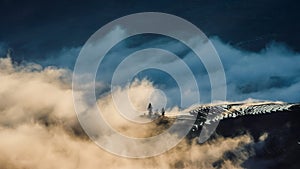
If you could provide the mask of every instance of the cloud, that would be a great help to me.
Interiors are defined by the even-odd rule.
[[[225,70],[227,85],[227,99],[232,101],[244,100],[250,98],[262,100],[279,100],[287,102],[299,102],[300,96],[295,93],[299,93],[300,80],[299,72],[300,54],[290,49],[283,43],[271,42],[262,50],[258,52],[247,51],[236,48],[216,37],[209,38],[217,50]],[[143,53],[144,57],[139,57],[126,65],[128,71],[122,71],[119,77],[125,77],[124,85],[133,80],[125,78],[136,66],[137,65],[146,65],[150,63],[169,68],[169,71],[179,76],[176,80],[184,82],[183,84],[177,84],[173,76],[162,72],[161,70],[145,70],[138,73],[136,77],[140,79],[146,78],[151,80],[157,88],[165,92],[168,102],[168,108],[180,104],[179,87],[186,89],[187,96],[185,100],[193,105],[196,92],[200,92],[202,103],[206,103],[211,101],[211,86],[208,74],[204,66],[190,50],[179,42],[166,37],[155,35],[146,35],[144,36],[137,36],[131,37],[117,44],[105,57],[98,70],[97,79],[104,85],[109,86],[114,72],[119,65],[129,55],[140,50],[150,48],[158,48],[167,50],[175,54],[180,58],[174,59],[155,57],[150,54]],[[72,48],[64,48],[57,53],[53,53],[50,58],[40,64],[45,66],[54,65],[60,67],[73,69],[75,61],[82,47],[76,47]],[[126,34],[126,30],[119,28],[115,28],[107,38],[98,42],[99,46],[104,45],[103,41],[107,41],[108,44],[112,43],[114,39],[122,38]],[[193,79],[187,77],[179,62],[184,61],[186,65],[190,68],[197,82],[198,87],[192,87]],[[98,92],[99,95],[105,93],[109,88]],[[204,50],[203,55],[211,55]]]
[[[76,58],[78,55],[81,49],[81,47],[72,47],[68,48],[63,48],[57,52],[55,52],[51,54],[48,55],[46,59],[39,61],[41,65],[47,66],[51,66],[54,65],[58,67],[67,68],[72,68],[75,64]]]
[[[257,145],[253,141],[250,135],[246,134],[231,138],[224,138],[220,136],[213,140],[200,145],[195,142],[183,141],[173,149],[159,156],[145,159],[128,159],[115,156],[97,147],[84,133],[77,120],[73,105],[71,85],[71,71],[65,67],[72,67],[80,47],[62,49],[60,54],[42,63],[43,65],[25,62],[20,65],[13,64],[10,58],[0,58],[0,150],[2,154],[0,158],[0,165],[5,168],[91,168],[97,166],[105,166],[109,168],[172,168],[242,168],[244,162],[253,154],[253,150]],[[300,89],[299,68],[299,54],[294,52],[282,44],[276,43],[269,44],[264,50],[257,52],[243,51],[221,41],[216,36],[211,39],[220,56],[226,73],[228,91],[227,100],[244,100],[249,98],[271,100],[278,100],[296,102],[300,99],[298,94]],[[150,94],[158,89],[164,92],[166,99],[172,103],[168,105],[167,113],[176,113],[177,109],[172,107],[179,105],[178,88],[167,75],[150,74],[145,72],[136,77],[137,79],[116,88],[112,94],[108,93],[110,78],[117,65],[130,53],[152,45],[173,50],[178,54],[180,58],[188,64],[193,72],[200,87],[202,102],[210,102],[210,86],[208,77],[204,67],[193,59],[193,54],[177,43],[164,39],[158,38],[142,46],[123,43],[110,52],[104,63],[101,78],[97,78],[98,99],[97,103],[102,109],[108,120],[117,131],[133,137],[147,137],[158,133],[165,128],[157,129],[155,125],[150,124],[142,127],[137,127],[121,117],[113,102],[111,98],[113,93],[119,100],[123,100],[125,94],[129,93],[132,105],[141,114],[137,114],[133,117],[138,117],[143,113],[144,106],[148,105]],[[145,57],[148,62],[164,65],[180,76],[179,80],[185,82],[182,87],[191,89],[183,91],[192,98],[199,89],[190,87],[192,81],[183,74],[180,68],[179,60],[169,59],[164,60],[152,58],[150,54]],[[129,67],[145,64],[145,59],[136,59]],[[112,35],[122,37],[125,31],[117,28]],[[131,111],[128,104],[121,103],[122,110]],[[101,137],[105,137],[105,131],[95,131]],[[118,146],[130,149],[130,145],[123,145],[121,142]],[[162,101],[153,96],[155,105]],[[128,72],[124,71],[121,75],[125,76]],[[58,67],[47,66],[52,64]],[[96,123],[90,123],[91,127]]]
[[[159,156],[143,159],[132,159],[122,158],[111,154],[96,146],[85,134],[82,130],[77,120],[73,106],[70,79],[70,71],[63,69],[52,67],[42,68],[37,64],[13,65],[10,58],[0,58],[0,75],[1,79],[0,90],[0,149],[1,153],[0,162],[1,167],[6,168],[91,168],[104,166],[107,168],[214,168],[217,162],[219,167],[241,168],[241,164],[249,157],[254,155],[250,147],[254,144],[251,136],[247,134],[231,138],[224,138],[220,136],[213,140],[201,145],[197,144],[196,141],[190,142],[183,140],[179,145],[167,152]],[[131,87],[134,106],[139,110],[144,108],[138,106],[148,103],[146,98],[154,88],[153,84],[146,80],[134,82]],[[110,113],[115,112],[113,105],[108,94],[98,99],[100,106],[104,107],[104,112]],[[116,124],[126,134],[130,135],[132,128],[111,115],[112,120],[112,124]],[[234,159],[229,159],[224,156],[230,152],[236,155]],[[128,92],[121,89],[116,91],[117,96],[124,92]],[[150,128],[140,128],[139,131],[152,129]],[[135,136],[144,136],[142,132],[139,134],[135,133]],[[138,96],[135,91],[141,92]],[[118,123],[113,123],[114,119]],[[135,99],[138,97],[142,99]]]
[[[268,44],[264,50],[257,52],[244,51],[233,47],[228,44],[226,44],[216,37],[211,39],[212,41],[218,51],[225,69],[228,89],[228,100],[241,100],[249,98],[252,98],[264,100],[279,100],[289,102],[298,102],[300,98],[296,93],[300,91],[299,84],[300,80],[298,63],[300,63],[300,54],[293,51],[282,43],[272,42]]]

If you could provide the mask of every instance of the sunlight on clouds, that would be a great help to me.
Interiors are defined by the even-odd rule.
[[[108,168],[177,168],[213,168],[212,163],[222,159],[225,152],[232,151],[237,154],[238,159],[234,161],[226,161],[220,165],[224,167],[231,167],[240,168],[240,164],[251,155],[251,150],[243,146],[253,144],[250,135],[245,135],[233,138],[224,138],[220,137],[210,142],[200,145],[195,142],[190,143],[183,141],[177,146],[171,150],[159,156],[145,159],[131,159],[121,158],[104,151],[87,138],[77,121],[73,106],[71,89],[69,75],[69,71],[52,67],[38,70],[29,66],[21,66],[13,65],[10,58],[2,58],[0,61],[0,76],[1,80],[0,87],[0,148],[1,154],[0,161],[0,165],[5,168],[91,168],[105,166]],[[143,81],[141,82],[134,82],[131,89],[146,91],[150,91],[154,89],[150,82]],[[108,112],[114,111],[112,107],[112,103],[104,97],[98,100],[99,104],[105,108]],[[147,104],[147,99],[138,99],[132,101],[141,104]],[[119,126],[124,125],[122,129],[126,131],[126,123],[117,122]],[[139,95],[131,95],[134,97],[139,97]]]

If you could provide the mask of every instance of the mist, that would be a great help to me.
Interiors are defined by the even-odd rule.
[[[123,158],[112,154],[98,147],[85,133],[78,122],[74,108],[72,92],[72,70],[78,53],[82,47],[74,47],[72,48],[65,48],[45,60],[34,63],[25,60],[21,63],[13,63],[13,56],[0,58],[0,149],[1,153],[0,164],[2,168],[93,168],[97,167],[118,168],[243,168],[243,163],[255,154],[253,149],[263,143],[267,134],[263,135],[259,143],[254,142],[252,136],[248,133],[230,138],[219,136],[203,144],[198,144],[196,140],[191,141],[184,139],[174,148],[158,156],[142,159]],[[252,52],[236,48],[216,37],[209,38],[219,54],[225,71],[227,83],[227,101],[234,101],[245,100],[251,98],[261,100],[277,100],[289,102],[299,102],[300,98],[299,94],[300,84],[299,71],[300,56],[282,43],[271,42],[261,52]],[[113,92],[109,93],[110,74],[118,64],[113,58],[141,49],[140,46],[124,43],[110,53],[107,61],[103,63],[105,68],[104,77],[98,78],[97,85],[97,106],[101,108],[106,119],[116,131],[131,137],[141,138],[148,137],[161,133],[163,129],[151,124],[138,127],[122,117],[112,98],[112,94],[121,100],[124,94],[128,94],[131,104],[138,113],[133,116],[137,118],[144,114],[148,103],[152,102],[156,109],[167,106],[166,114],[176,114],[179,109],[178,87],[169,80],[167,75],[153,74],[145,72],[138,75],[130,82],[116,88]],[[192,94],[199,90],[201,94],[201,103],[210,102],[210,86],[207,72],[197,64],[193,64],[192,53],[175,42],[158,38],[142,47],[148,47],[154,44],[159,47],[174,50],[182,60],[189,64],[195,75],[200,88],[192,88],[187,92]],[[149,61],[171,67],[174,71],[179,73],[177,60],[157,60],[149,58]],[[150,96],[158,90],[164,91],[167,102],[163,102],[161,97]],[[126,104],[121,104],[122,111],[131,112],[131,108]],[[123,145],[120,141],[119,145],[111,145],[131,150],[131,145]],[[118,29],[112,36],[122,36],[124,30]],[[190,82],[184,75],[180,81],[186,81],[184,85],[189,86]],[[0,55],[6,51],[6,46],[0,44]],[[235,154],[235,159],[230,159],[225,155],[229,152]],[[101,131],[99,138],[105,137],[105,131]],[[143,60],[137,60],[134,64],[142,64]],[[143,147],[143,150],[152,149],[154,147]],[[128,73],[124,71],[124,76]]]
[[[294,51],[282,42],[271,41],[259,52],[247,51],[241,48],[234,47],[230,43],[226,43],[216,36],[213,36],[209,38],[219,55],[224,68],[226,79],[227,94],[226,98],[230,101],[234,101],[245,100],[249,98],[265,100],[292,102],[299,102],[300,98],[299,94],[300,77],[299,71],[300,54]],[[112,48],[101,64],[102,68],[98,69],[97,79],[104,84],[110,84],[113,73],[121,61],[133,52],[150,47],[155,48],[165,49],[177,55],[191,70],[197,82],[198,88],[191,88],[192,81],[183,75],[177,81],[184,81],[185,85],[180,87],[185,88],[190,88],[190,100],[195,97],[192,93],[200,92],[201,98],[201,103],[207,103],[211,102],[211,85],[209,81],[208,73],[205,69],[201,61],[195,59],[194,53],[180,43],[165,37],[153,36],[148,35],[144,37],[137,36],[126,40]],[[179,87],[173,78],[161,71],[149,69],[139,73],[134,77],[140,80],[146,78],[153,82],[156,87],[164,91],[168,100],[168,107],[176,106],[180,104],[180,96],[178,92]],[[70,69],[72,70],[81,47],[74,47],[70,48],[64,48],[60,51],[50,56],[46,60],[38,61],[43,66],[55,65],[58,67]],[[183,74],[177,68],[180,64],[179,60],[162,59],[157,60],[149,55],[143,57],[149,62],[159,65],[162,64],[178,74]],[[111,35],[111,38],[120,37],[124,36],[127,31],[120,29],[115,29]],[[142,59],[137,59],[131,65],[127,65],[128,68],[138,65],[143,65],[146,61]],[[125,71],[120,76],[126,77],[129,72]],[[99,91],[99,95],[110,89]],[[203,55],[211,55],[204,52]],[[144,42],[148,37],[149,41]]]
[[[242,168],[241,164],[254,154],[251,147],[255,147],[252,137],[248,134],[243,135],[232,138],[224,138],[220,136],[213,140],[200,145],[195,140],[191,142],[184,140],[174,148],[161,155],[154,157],[142,159],[134,159],[122,158],[105,151],[99,147],[89,139],[81,128],[77,120],[73,105],[71,88],[70,71],[64,69],[52,67],[41,68],[42,66],[35,64],[16,65],[12,63],[10,57],[0,59],[0,75],[1,79],[0,90],[0,138],[0,149],[1,153],[0,164],[2,168],[93,168],[97,167],[116,168],[214,168],[214,163],[221,160],[221,168]],[[150,81],[145,80],[143,81],[137,81],[130,87],[145,93],[134,96],[132,100],[138,110],[143,109],[140,105],[143,105],[148,102],[145,96],[149,97],[147,93],[155,89]],[[112,124],[117,124],[113,127],[119,128],[120,132],[137,137],[148,137],[142,130],[149,131],[155,128],[147,127],[138,129],[138,132],[133,133],[129,125],[125,122],[121,122],[117,113],[116,117],[110,116]],[[113,107],[108,95],[100,97],[98,101],[105,111],[111,113],[116,112]],[[231,160],[226,158],[227,151],[236,154],[237,159]],[[140,96],[140,100],[135,98]],[[121,89],[117,92],[123,92]]]

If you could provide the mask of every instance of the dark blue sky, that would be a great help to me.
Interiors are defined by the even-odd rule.
[[[257,51],[265,47],[265,45],[271,41],[277,41],[286,43],[290,48],[300,51],[300,36],[298,32],[300,29],[299,19],[300,15],[299,8],[300,6],[298,0],[254,0],[250,1],[242,0],[226,0],[222,1],[202,0],[192,0],[188,1],[180,0],[150,1],[116,0],[87,2],[75,0],[73,1],[55,1],[57,0],[45,1],[34,0],[28,1],[2,0],[0,3],[0,16],[1,20],[0,35],[0,42],[14,49],[14,53],[15,59],[25,58],[38,59],[42,59],[52,53],[59,51],[63,48],[82,46],[92,33],[108,22],[125,15],[139,12],[154,11],[163,12],[173,14],[188,20],[200,28],[208,36],[217,36],[224,41],[234,46],[248,50],[253,50]]]
[[[178,0],[152,1],[143,1],[121,0],[85,2],[76,0],[72,1],[27,1],[1,0],[0,5],[0,15],[1,19],[0,34],[0,57],[5,55],[7,49],[12,48],[12,59],[18,62],[22,61],[38,63],[44,66],[54,66],[72,69],[74,65],[79,52],[86,41],[92,34],[107,23],[125,15],[141,12],[148,12],[152,11],[172,14],[184,18],[197,26],[207,35],[214,45],[219,55],[225,70],[227,85],[227,100],[242,100],[250,98],[269,100],[280,100],[290,102],[299,102],[300,76],[300,36],[299,32],[300,28],[300,3],[295,0],[253,0],[249,1],[243,0],[225,0],[221,1],[205,0],[192,0],[188,1]],[[112,52],[118,57],[134,50],[138,50],[142,47],[153,47],[153,44],[178,50],[185,59],[189,60],[189,51],[178,47],[178,44],[142,36],[133,41],[126,41],[120,49]],[[150,73],[151,76],[144,75],[162,86],[167,85],[171,93],[174,86],[168,85],[166,80],[156,73]],[[201,92],[205,99],[209,99],[210,84],[207,79],[201,79],[197,81],[201,84]],[[105,72],[112,71],[112,64],[117,60],[111,56],[112,61],[107,66]],[[208,78],[205,71],[200,71],[195,75],[200,78]],[[203,70],[196,64],[191,64],[191,68],[197,70]],[[108,78],[112,75],[107,73]]]

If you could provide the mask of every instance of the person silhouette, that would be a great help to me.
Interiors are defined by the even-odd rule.
[[[148,109],[147,107],[149,117],[151,117],[153,112],[152,108],[153,109],[151,102],[150,104],[149,102]]]
[[[166,115],[165,114],[165,109],[163,108],[162,107],[161,112],[162,116]]]

